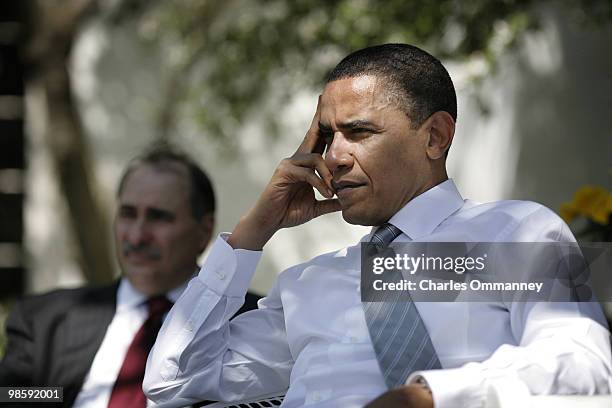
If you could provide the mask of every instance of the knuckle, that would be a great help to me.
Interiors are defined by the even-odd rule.
[[[290,157],[286,159],[289,163],[292,163],[301,160],[303,156],[303,153],[299,152],[296,152]]]
[[[280,161],[277,167],[274,172],[276,174],[280,174],[285,173],[287,172],[290,165],[290,160],[287,158],[285,158]]]
[[[312,166],[317,167],[321,167],[319,166],[323,163],[321,154],[316,153],[309,153],[308,156],[308,162],[311,163]]]

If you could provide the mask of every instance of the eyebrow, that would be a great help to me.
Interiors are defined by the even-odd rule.
[[[156,207],[147,207],[145,210],[145,216],[153,216],[157,217],[161,216],[174,218],[175,214],[173,211]],[[124,203],[119,205],[119,211],[137,211],[137,206],[132,204]]]
[[[362,128],[368,128],[379,129],[379,127],[371,122],[366,120],[355,120],[349,122],[338,124],[338,128],[343,129],[352,130]],[[331,126],[319,122],[319,130],[324,133],[328,133],[332,132]]]

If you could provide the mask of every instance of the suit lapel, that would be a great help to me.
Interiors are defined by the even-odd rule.
[[[59,346],[61,355],[59,362],[62,366],[57,368],[58,383],[75,385],[75,389],[64,390],[65,394],[64,398],[75,398],[90,368],[96,353],[101,344],[107,329],[113,318],[116,306],[116,298],[118,283],[113,285],[85,292],[83,297],[68,314],[65,323],[65,327],[61,335],[62,341]]]

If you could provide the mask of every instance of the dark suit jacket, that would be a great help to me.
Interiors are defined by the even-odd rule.
[[[108,326],[113,318],[115,312],[118,283],[103,287],[56,290],[47,294],[29,297],[15,304],[6,323],[6,329],[8,341],[4,359],[0,363],[0,386],[63,386],[64,406],[72,406],[81,388]],[[261,297],[248,293],[244,305],[238,313],[257,308],[256,302]],[[36,407],[43,407],[42,403],[37,403]]]

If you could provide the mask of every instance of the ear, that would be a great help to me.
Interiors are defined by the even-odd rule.
[[[215,213],[208,213],[203,216],[199,222],[199,228],[201,232],[200,239],[200,252],[204,251],[208,245],[211,239],[212,235],[214,231],[215,223]]]
[[[428,156],[431,160],[437,160],[444,157],[452,142],[455,129],[455,122],[450,114],[445,111],[438,111],[434,113],[425,121],[423,130],[429,133],[428,142],[426,151]]]

